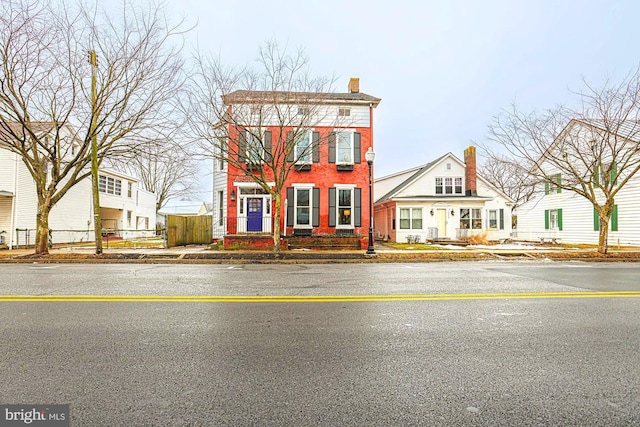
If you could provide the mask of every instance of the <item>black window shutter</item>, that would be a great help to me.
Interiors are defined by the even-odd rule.
[[[319,227],[320,223],[320,189],[318,188],[313,188],[313,205],[312,222],[312,226],[315,227]]]
[[[500,209],[499,212],[499,228],[500,230],[504,230],[504,209]]]
[[[328,223],[329,227],[335,227],[336,225],[336,188],[329,188],[329,219]]]
[[[244,130],[239,130],[238,152],[238,158],[239,162],[245,162],[246,160],[247,140],[246,131]]]
[[[329,160],[328,158],[329,163],[336,163],[336,136],[335,132],[333,132],[329,134],[328,143],[328,148],[329,154],[328,153]]]
[[[320,162],[320,155],[319,151],[320,139],[319,132],[313,132],[312,137],[312,160],[315,164]]]
[[[272,153],[272,132],[270,131],[265,131],[264,134],[264,150],[265,148],[264,158],[265,162],[269,163],[273,160]]]
[[[294,212],[295,208],[294,203],[294,188],[289,186],[286,190],[287,215],[286,226],[294,226]]]
[[[361,162],[361,134],[357,132],[355,133],[354,134],[354,163],[356,164],[360,164]]]
[[[354,191],[354,227],[358,227],[362,226],[362,222],[361,193],[361,189],[359,188],[355,188]]]
[[[295,147],[293,144],[292,137],[292,133],[293,132],[289,131],[286,134],[286,140],[285,138],[287,150],[289,151],[289,152],[287,160],[289,162],[294,162],[295,151]]]

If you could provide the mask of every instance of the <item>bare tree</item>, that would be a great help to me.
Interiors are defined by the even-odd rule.
[[[167,106],[180,86],[182,60],[180,56],[181,24],[171,25],[166,19],[160,6],[141,9],[125,1],[122,6],[120,22],[103,11],[80,4],[75,7],[54,5],[44,0],[5,0],[0,7],[0,146],[19,155],[35,182],[38,198],[38,208],[36,228],[36,254],[48,254],[48,220],[51,209],[71,187],[90,175],[91,139],[96,136],[99,162],[107,156],[127,152],[149,142],[143,137],[146,129],[162,127],[170,110]],[[86,52],[95,50],[98,58],[96,102],[91,101],[90,66]]]
[[[122,156],[108,161],[109,167],[115,170],[129,174],[138,178],[142,184],[145,190],[152,192],[156,195],[156,211],[160,211],[169,201],[192,194],[197,184],[198,166],[193,153],[185,148],[183,139],[174,140],[170,137],[158,141],[154,144],[150,144],[144,151],[129,152],[124,162]]]
[[[524,114],[515,106],[495,118],[490,128],[489,139],[507,152],[511,161],[526,166],[530,178],[537,182],[544,182],[552,187],[572,192],[587,199],[592,203],[600,218],[598,252],[607,254],[609,224],[614,208],[616,194],[640,171],[640,80],[640,70],[635,70],[618,83],[608,80],[599,88],[584,82],[584,89],[577,93],[579,108],[558,107],[540,114]]]
[[[273,231],[274,253],[280,252],[282,193],[291,171],[307,167],[317,157],[320,144],[327,143],[317,133],[309,131],[323,121],[329,120],[326,105],[326,97],[331,90],[335,79],[331,77],[312,77],[308,68],[308,59],[301,49],[291,54],[272,41],[265,44],[260,50],[257,67],[225,68],[219,60],[199,60],[199,79],[195,87],[194,111],[192,124],[199,137],[208,144],[209,151],[213,157],[230,165],[228,173],[253,182],[273,198]],[[337,126],[337,118],[330,116]]]
[[[480,174],[499,190],[511,198],[514,202],[513,209],[530,200],[535,193],[535,187],[536,181],[528,172],[529,168],[520,163],[501,154],[493,152],[489,150],[484,161],[479,168]]]

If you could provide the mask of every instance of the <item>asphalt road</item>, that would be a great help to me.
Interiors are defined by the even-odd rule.
[[[335,426],[460,425],[517,426],[542,425],[619,426],[640,425],[640,271],[635,264],[507,262],[468,262],[423,264],[233,265],[0,265],[0,376],[0,403],[71,403],[72,425],[123,426],[215,426],[220,425]]]

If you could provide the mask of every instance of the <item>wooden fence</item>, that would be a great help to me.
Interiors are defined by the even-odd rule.
[[[182,246],[192,244],[208,244],[212,242],[212,215],[192,216],[167,215],[167,243],[168,247]]]

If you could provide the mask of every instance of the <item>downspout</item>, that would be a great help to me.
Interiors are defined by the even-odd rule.
[[[8,246],[10,250],[13,248],[14,235],[15,231],[16,219],[17,204],[18,190],[18,154],[14,154],[14,188],[12,200],[11,214],[9,236],[9,242]]]
[[[287,210],[288,202],[288,198],[285,198],[284,207],[284,225],[282,234],[285,238],[287,236],[286,232],[287,228],[287,214],[288,208]]]
[[[375,213],[374,205],[375,197],[375,186],[374,169],[374,165],[372,161],[371,166],[371,185],[370,183],[372,189],[371,194],[372,200],[368,201],[372,211],[370,217],[371,224],[369,224],[370,228],[375,236],[375,219],[374,221]],[[370,110],[370,121],[369,125],[370,129],[370,142],[371,150],[374,151],[374,144],[373,121],[373,105],[371,102],[369,106]]]

